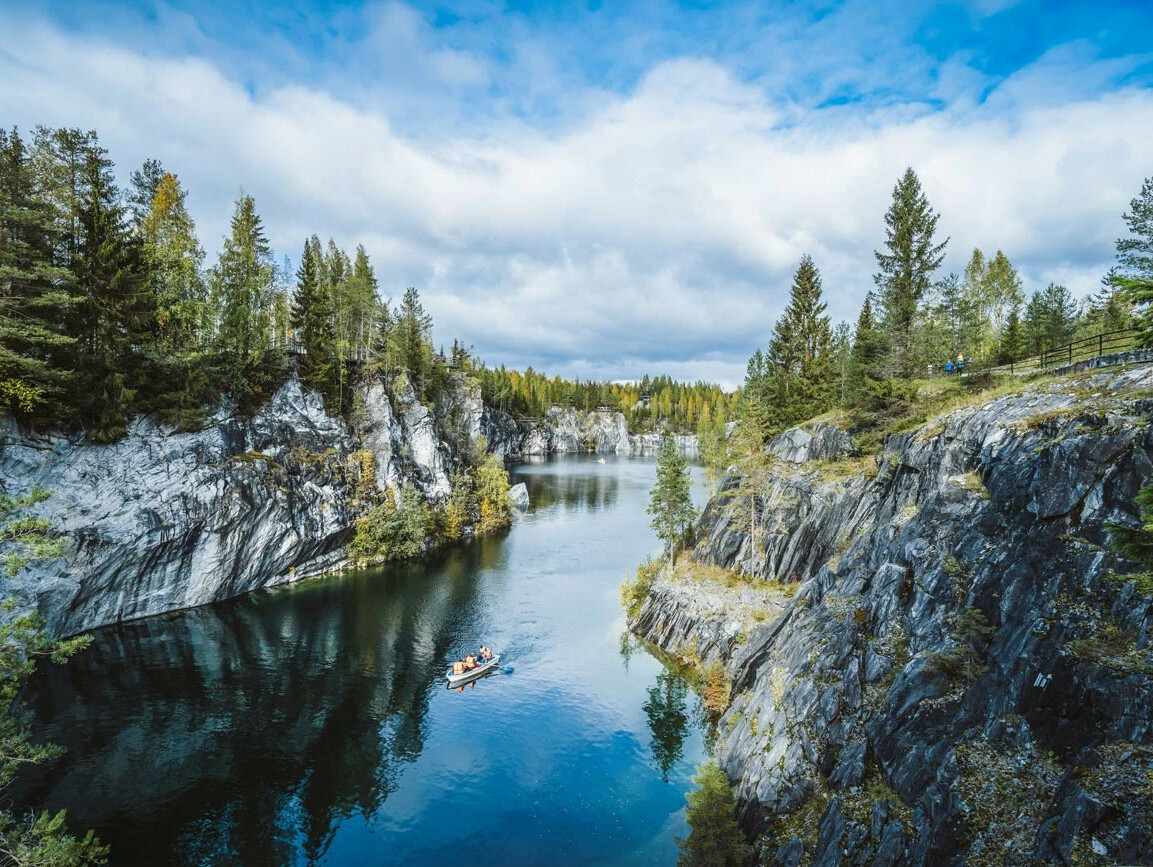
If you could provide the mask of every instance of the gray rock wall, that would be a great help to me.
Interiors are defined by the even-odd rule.
[[[918,431],[888,438],[878,460],[845,458],[843,464],[791,464],[791,445],[770,477],[751,484],[732,474],[701,516],[695,558],[767,578],[802,582],[798,594],[775,622],[754,630],[725,663],[734,677],[734,700],[719,724],[718,759],[737,784],[746,825],[762,833],[760,844],[769,863],[868,864],[1065,863],[1091,855],[1107,863],[1150,863],[1153,858],[1153,601],[1118,573],[1133,569],[1111,551],[1106,524],[1136,521],[1134,497],[1153,472],[1152,402],[1153,366],[1089,374],[1044,390],[1015,395],[957,411]],[[693,633],[691,610],[655,585],[650,610],[635,627],[656,642]],[[750,539],[749,503],[755,501],[759,522],[754,543]],[[703,638],[716,635],[716,617],[702,619]]]
[[[585,411],[552,407],[543,419],[516,421],[510,414],[484,406],[479,428],[486,438],[490,451],[506,457],[538,456],[587,452],[644,455],[655,454],[662,438],[655,434],[630,435],[628,431],[627,421],[622,413],[606,411]],[[697,456],[697,439],[695,435],[676,435],[674,439],[680,449],[689,457]]]
[[[69,534],[66,557],[25,571],[14,589],[26,605],[38,608],[53,631],[64,636],[109,623],[207,603],[344,566],[344,550],[368,482],[360,456],[366,450],[372,462],[371,484],[382,490],[415,483],[430,500],[447,495],[453,455],[440,430],[441,422],[403,387],[394,399],[377,383],[363,393],[366,422],[363,443],[354,438],[341,420],[328,417],[317,394],[304,390],[295,378],[280,389],[252,420],[242,421],[220,411],[201,432],[163,430],[144,417],[133,422],[126,439],[111,445],[90,445],[81,437],[26,437],[9,419],[3,420],[0,474],[10,495],[18,496],[40,486],[52,495],[36,509]],[[470,391],[462,388],[454,399],[477,428],[481,418]]]

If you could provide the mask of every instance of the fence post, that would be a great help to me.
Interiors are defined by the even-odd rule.
[[[1104,332],[1099,337],[1099,350],[1098,357],[1100,357],[1104,354],[1103,351],[1103,344]]]

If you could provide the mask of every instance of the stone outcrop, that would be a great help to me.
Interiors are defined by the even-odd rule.
[[[554,406],[540,420],[517,420],[503,411],[484,407],[479,426],[479,432],[485,435],[490,451],[506,457],[540,456],[588,452],[645,455],[654,454],[663,438],[657,434],[629,434],[626,418],[622,413],[606,410],[585,411]],[[672,438],[686,455],[694,458],[697,453],[697,439],[695,435],[676,435]]]
[[[121,442],[109,445],[88,444],[82,436],[27,436],[9,418],[3,422],[0,473],[9,495],[19,496],[38,486],[52,493],[37,509],[70,537],[65,558],[24,570],[14,589],[26,604],[37,608],[55,633],[64,635],[115,622],[203,604],[343,566],[354,518],[371,493],[413,483],[431,501],[447,495],[454,454],[447,428],[480,429],[479,391],[458,382],[436,414],[421,405],[403,383],[390,394],[378,382],[363,390],[364,440],[356,439],[341,420],[326,415],[320,398],[292,379],[249,421],[219,411],[200,432],[176,432],[139,417]]]
[[[953,411],[915,431],[887,437],[878,456],[855,457],[837,432],[791,432],[771,445],[777,461],[765,478],[748,481],[731,472],[701,515],[693,557],[700,562],[742,571],[752,580],[798,582],[799,590],[777,618],[751,628],[744,642],[730,641],[724,609],[709,615],[658,580],[632,628],[669,652],[721,659],[733,678],[733,701],[718,724],[718,759],[738,787],[744,824],[756,833],[763,858],[773,864],[1153,863],[1153,606],[1148,579],[1132,580],[1133,565],[1114,554],[1106,528],[1110,522],[1136,523],[1135,495],[1153,474],[1152,366],[1100,371]]]

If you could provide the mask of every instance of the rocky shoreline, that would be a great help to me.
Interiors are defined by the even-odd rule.
[[[1107,523],[1136,521],[1135,496],[1153,472],[1153,365],[1085,374],[955,410],[908,432],[887,437],[878,456],[857,457],[846,434],[826,425],[790,432],[772,443],[773,469],[752,483],[731,471],[700,517],[692,559],[702,566],[741,574],[754,588],[772,580],[798,589],[777,615],[750,626],[738,642],[732,601],[669,576],[654,582],[631,628],[641,637],[682,658],[721,661],[732,680],[732,701],[718,723],[718,759],[738,788],[744,826],[757,835],[762,858],[771,864],[1153,863],[1153,602],[1128,575],[1135,567],[1112,552]]]

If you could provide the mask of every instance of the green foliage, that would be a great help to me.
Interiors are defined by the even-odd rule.
[[[657,478],[652,490],[647,513],[652,516],[651,525],[673,558],[687,537],[697,513],[691,498],[691,477],[684,457],[671,438],[665,438],[657,454]]]
[[[432,525],[429,509],[419,491],[411,485],[404,485],[397,499],[391,493],[384,502],[372,508],[355,522],[355,534],[349,549],[354,560],[361,564],[416,557],[423,553]]]
[[[1140,489],[1135,499],[1140,514],[1137,526],[1108,522],[1107,529],[1115,547],[1127,558],[1143,567],[1147,573],[1153,572],[1153,483]],[[1149,583],[1139,581],[1141,576],[1137,576],[1139,587]]]
[[[687,687],[683,677],[663,668],[657,675],[656,684],[648,689],[648,698],[642,707],[647,717],[652,735],[651,750],[664,782],[668,782],[670,771],[682,757],[684,740],[687,734],[688,718],[686,702]]]
[[[748,427],[759,432],[763,441],[791,425],[820,413],[830,407],[833,399],[832,332],[822,295],[820,275],[810,256],[804,256],[794,276],[789,303],[774,327],[767,352],[763,355],[758,351],[750,361],[742,396],[742,421]]]
[[[985,669],[984,660],[988,646],[996,631],[987,621],[983,613],[977,607],[967,607],[951,618],[953,637],[957,644],[943,650],[927,654],[928,670],[967,683],[974,681]]]
[[[635,620],[639,614],[653,582],[660,569],[660,563],[649,558],[642,562],[636,569],[635,576],[631,581],[627,577],[622,583],[620,589],[621,603],[629,620]]]
[[[715,761],[711,760],[698,767],[693,781],[697,788],[686,795],[686,819],[690,828],[689,837],[677,839],[680,852],[678,864],[687,867],[736,867],[752,863],[753,852],[737,823],[735,792],[724,772]]]
[[[509,499],[509,477],[500,457],[489,454],[476,469],[476,494],[479,505],[479,518],[476,531],[482,535],[506,528],[511,523],[512,509]]]
[[[255,209],[255,201],[251,196],[242,194],[236,202],[229,235],[225,238],[218,262],[210,273],[211,301],[215,316],[215,345],[233,374],[229,383],[234,394],[243,388],[245,370],[262,355],[271,338],[269,308],[276,272],[261,220]]]
[[[913,169],[908,168],[893,190],[891,205],[884,218],[886,235],[885,251],[875,251],[879,271],[873,276],[878,290],[883,330],[887,340],[888,350],[885,366],[890,375],[906,378],[916,375],[920,368],[919,353],[914,341],[914,327],[919,305],[931,286],[932,276],[943,260],[947,239],[937,244],[934,238],[939,217],[932,209]]]
[[[878,328],[873,309],[873,294],[867,293],[858,318],[849,359],[844,395],[845,404],[851,406],[864,400],[869,393],[872,384],[878,377],[878,368],[884,356],[884,339]]]
[[[692,433],[703,423],[722,425],[733,417],[738,396],[709,383],[681,383],[665,376],[653,378],[646,376],[636,383],[612,383],[563,379],[559,376],[549,377],[530,368],[522,372],[501,368],[480,368],[483,402],[518,417],[542,418],[553,405],[593,411],[603,407],[625,415],[631,433],[649,432]]]
[[[49,521],[29,514],[28,509],[46,500],[50,496],[47,490],[37,487],[25,496],[11,498],[0,489],[0,549],[3,553],[4,570],[9,577],[14,577],[30,563],[58,558],[63,550],[63,539],[54,535],[52,525]]]
[[[707,710],[715,714],[720,714],[728,707],[731,695],[731,683],[725,673],[723,665],[718,661],[713,661],[702,669],[699,679],[702,703]]]
[[[0,626],[0,793],[5,791],[21,768],[50,760],[60,754],[60,748],[34,743],[26,726],[14,709],[16,698],[40,659],[47,658],[58,664],[86,646],[91,640],[88,635],[60,642],[50,638],[36,613],[11,617],[16,601],[11,599],[3,605],[11,618]],[[63,867],[104,862],[106,851],[90,832],[80,839],[69,836],[64,824],[64,813],[18,816],[9,809],[0,809],[0,852],[7,863],[37,865],[59,865]],[[26,509],[47,498],[48,491],[36,489],[25,497],[13,498],[0,493],[0,551],[3,555],[7,574],[13,577],[30,563],[59,556],[61,546],[50,523],[30,515]]]

